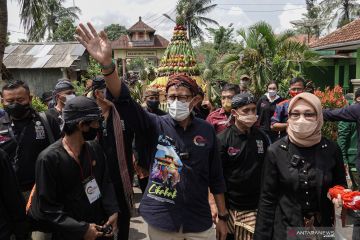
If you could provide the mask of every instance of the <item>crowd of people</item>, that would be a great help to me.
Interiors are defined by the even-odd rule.
[[[240,77],[240,85],[226,83],[221,90],[221,108],[213,109],[212,104],[204,99],[204,92],[189,75],[170,75],[166,88],[167,113],[160,109],[161,96],[158,89],[147,88],[143,97],[144,104],[140,105],[132,98],[128,87],[118,76],[109,40],[104,32],[96,32],[92,25],[85,26],[80,24],[76,31],[78,39],[101,66],[102,74],[90,81],[87,96],[76,96],[74,88],[69,79],[59,79],[51,95],[43,98],[49,108],[45,113],[32,109],[30,89],[26,83],[19,81],[6,84],[0,93],[3,108],[0,112],[0,240],[58,240],[129,239],[130,218],[134,206],[133,183],[136,174],[143,194],[139,211],[147,225],[150,239],[155,240],[179,239],[196,240],[234,239],[247,240],[287,239],[288,229],[292,227],[307,227],[311,229],[334,226],[334,208],[342,205],[342,198],[329,199],[327,190],[338,185],[355,190],[359,188],[360,156],[355,146],[359,140],[360,90],[355,92],[354,103],[341,109],[322,109],[320,100],[308,90],[302,77],[290,80],[289,93],[290,99],[279,97],[277,81],[269,82],[266,93],[257,100],[250,91],[251,79],[247,74]],[[324,121],[340,121],[338,145],[320,134]],[[360,212],[353,211],[355,217],[353,239],[360,239]],[[347,175],[351,178],[352,186],[348,186]]]

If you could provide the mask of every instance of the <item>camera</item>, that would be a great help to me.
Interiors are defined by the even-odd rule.
[[[111,233],[113,229],[112,230],[112,225],[106,225],[102,226],[98,226],[96,227],[97,231],[104,233],[105,235],[107,234],[111,234]]]

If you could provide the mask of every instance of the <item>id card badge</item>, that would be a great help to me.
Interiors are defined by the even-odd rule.
[[[90,203],[91,204],[100,198],[101,196],[100,190],[96,181],[94,177],[90,177],[84,181],[84,186],[85,192]]]

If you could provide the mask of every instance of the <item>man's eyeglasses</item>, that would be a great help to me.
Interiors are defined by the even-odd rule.
[[[314,112],[307,112],[303,113],[297,112],[291,112],[288,114],[290,119],[296,120],[300,118],[300,117],[302,114],[304,118],[308,120],[312,120],[316,119],[317,114]]]
[[[192,95],[168,95],[166,96],[168,101],[171,102],[175,101],[177,99],[179,101],[183,103],[187,102],[188,99],[192,97]]]
[[[290,88],[290,91],[299,92],[301,92],[305,89],[301,88]]]

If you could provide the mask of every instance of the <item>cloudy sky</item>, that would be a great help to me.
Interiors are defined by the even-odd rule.
[[[138,20],[139,16],[142,16],[143,21],[157,30],[157,33],[170,40],[174,23],[162,16],[163,12],[175,18],[175,5],[178,0],[66,0],[66,6],[72,6],[74,3],[81,9],[80,22],[92,21],[98,30],[112,23],[117,23],[121,25],[125,25],[127,28],[134,24]],[[227,26],[233,22],[235,29],[246,27],[259,21],[265,21],[273,26],[275,32],[280,32],[291,27],[290,21],[300,19],[306,11],[305,6],[305,0],[213,0],[218,6],[207,16],[217,21],[220,25]],[[26,36],[20,23],[19,16],[19,8],[18,1],[8,0],[9,21],[8,28],[11,34],[10,40],[14,42]]]

